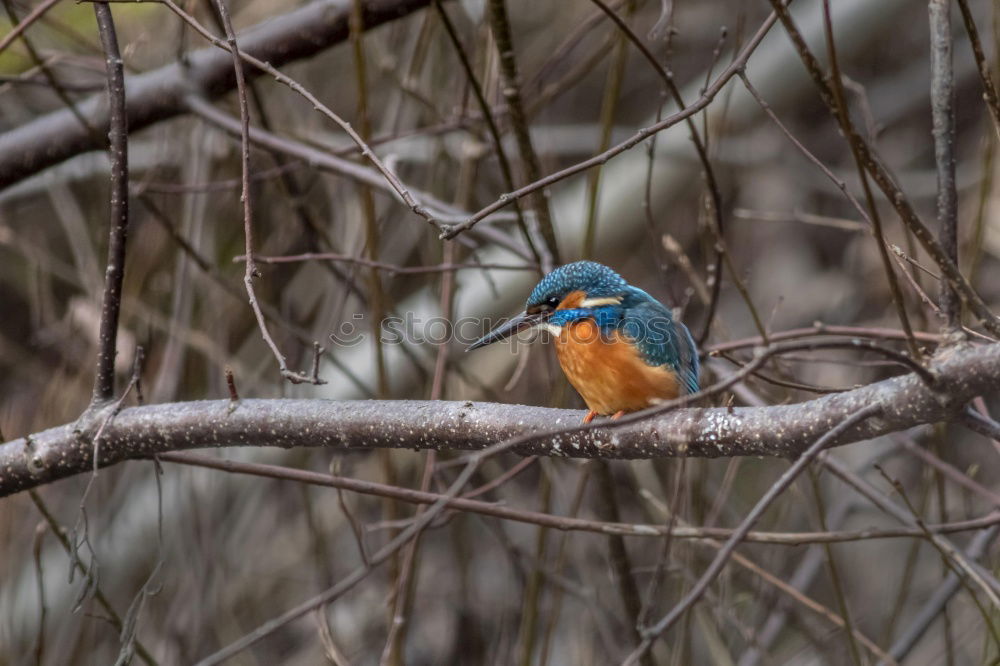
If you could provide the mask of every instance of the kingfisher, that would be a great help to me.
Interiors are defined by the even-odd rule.
[[[529,295],[524,311],[489,332],[470,346],[468,351],[506,339],[518,333],[534,329],[543,329],[551,333],[562,370],[589,408],[583,423],[589,423],[598,415],[618,418],[626,413],[641,410],[699,390],[699,364],[696,346],[686,326],[674,318],[670,310],[646,292],[629,284],[611,268],[593,261],[579,261],[559,267],[544,276]]]

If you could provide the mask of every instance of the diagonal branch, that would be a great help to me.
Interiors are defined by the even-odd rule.
[[[477,101],[493,145],[505,186],[509,191],[515,188],[512,168],[504,147],[499,130],[488,102],[460,40],[455,26],[439,0],[433,0],[434,9],[440,21],[461,65],[467,81]],[[540,266],[543,262],[533,242],[520,202],[515,202],[514,206],[518,225],[526,244],[535,260]]]
[[[938,264],[944,277],[985,328],[994,335],[1000,335],[1000,318],[993,314],[981,296],[974,290],[919,216],[904,193],[895,182],[890,173],[862,136],[850,127],[842,127],[848,141],[859,156],[865,169],[896,211],[902,221],[916,238],[930,257]],[[821,66],[789,14],[786,6],[779,0],[770,0],[772,6],[819,92],[824,103],[836,117],[838,104]]]
[[[970,44],[983,87],[983,97],[991,116],[996,132],[1000,138],[1000,99],[990,71],[990,66],[987,60],[973,17],[969,8],[967,0],[958,0],[958,5],[961,12],[964,24],[969,37]]]
[[[531,139],[529,125],[522,101],[521,84],[514,48],[512,34],[506,6],[506,0],[487,0],[490,27],[498,54],[502,84],[502,93],[508,105],[511,127],[516,139],[524,175],[528,182],[536,182],[540,177],[540,164]],[[532,207],[538,223],[538,228],[547,249],[551,263],[557,267],[561,262],[560,255],[548,201],[543,192],[538,192],[532,198]],[[544,266],[547,272],[550,267]]]
[[[134,132],[158,122],[187,113],[186,99],[194,89],[212,98],[233,90],[236,84],[231,54],[212,47],[190,52],[186,63],[175,63],[144,74],[127,78],[128,101],[127,112],[129,129]],[[301,8],[258,24],[237,36],[242,53],[252,55],[276,67],[317,54],[347,40],[351,0],[317,0]],[[69,109],[52,112],[0,135],[0,190],[78,154],[103,148],[102,138],[85,130]],[[369,29],[408,15],[426,6],[430,0],[365,0],[364,25]],[[108,128],[109,112],[103,95],[93,95],[76,107],[94,128]],[[259,76],[261,72],[247,68],[247,78]]]
[[[940,615],[943,609],[961,588],[961,577],[952,570],[934,593],[920,609],[910,625],[900,637],[896,639],[889,650],[891,657],[900,660],[905,659],[917,642],[926,635],[927,630]],[[1000,526],[995,526],[978,534],[968,547],[964,554],[969,561],[980,560],[1000,533]]]
[[[0,52],[4,51],[13,42],[36,21],[52,8],[59,0],[45,0],[21,20],[14,25],[11,30],[0,39]]]
[[[738,546],[771,504],[823,450],[829,447],[842,434],[854,426],[878,414],[880,405],[871,404],[852,414],[819,437],[771,487],[757,503],[726,542],[695,585],[673,609],[645,633],[644,639],[624,663],[632,666],[649,651],[653,643],[705,594],[711,584],[719,575]]]
[[[220,48],[231,52],[235,63],[243,61],[268,74],[307,100],[314,109],[334,121],[350,138],[357,146],[361,153],[383,176],[397,194],[414,213],[422,217],[429,223],[437,225],[438,223],[422,204],[417,201],[399,179],[373,151],[362,134],[367,134],[363,123],[361,135],[346,121],[324,104],[311,92],[297,81],[275,68],[272,64],[236,47],[236,34],[227,34],[227,40],[223,41],[214,35],[172,0],[160,0],[167,7],[205,39]],[[238,67],[236,78],[238,92],[242,90],[245,73]],[[245,144],[249,129],[241,126],[241,141]],[[363,23],[363,17],[359,19],[350,18],[349,25],[359,20]],[[226,33],[232,33],[231,29]]]
[[[232,56],[237,88],[240,112],[241,160],[241,200],[243,211],[245,254],[244,284],[250,304],[263,339],[277,360],[281,376],[293,383],[303,383],[322,384],[326,382],[318,378],[318,360],[324,349],[314,342],[316,361],[313,366],[317,369],[311,376],[290,370],[287,366],[287,362],[270,333],[254,289],[253,281],[258,273],[254,259],[253,212],[250,185],[250,116],[245,73],[231,20],[224,0],[215,0],[215,8],[226,33],[226,44]],[[174,5],[167,0],[169,6],[178,10]]]
[[[500,198],[481,209],[463,223],[451,227],[442,234],[443,238],[450,239],[471,228],[491,214],[509,205],[514,201],[544,189],[548,186],[594,167],[605,164],[610,160],[656,134],[682,122],[706,108],[725,87],[730,80],[745,68],[747,61],[763,40],[777,19],[773,12],[750,39],[730,65],[703,91],[700,97],[689,105],[653,124],[640,130],[624,141],[594,156],[544,177],[538,179],[512,192],[503,194]]]
[[[888,252],[881,218],[864,167],[864,159],[856,142],[849,142],[852,155],[864,193],[873,229],[872,230],[883,266],[892,301],[903,329],[907,335],[911,353],[919,359],[920,354],[919,347],[914,339],[902,292]],[[839,66],[831,16],[829,0],[824,0],[823,5],[824,28],[827,51],[830,63],[830,89],[833,105],[831,110],[840,125],[842,134],[848,137],[857,136],[846,100],[841,72]]]
[[[832,445],[848,444],[919,425],[954,418],[972,398],[1000,390],[1000,344],[952,349],[930,364],[936,378],[933,389],[914,373],[798,404],[757,407],[683,408],[652,419],[596,423],[592,427],[565,429],[581,422],[581,411],[488,403],[429,401],[242,400],[235,407],[227,400],[174,403],[123,409],[102,433],[100,467],[160,452],[197,448],[237,446],[324,447],[365,450],[391,448],[477,451],[517,436],[526,438],[512,449],[519,454],[617,459],[667,457],[798,456],[821,434],[867,405],[880,404],[882,414],[849,430]],[[0,497],[92,470],[93,447],[69,424],[0,444]]]

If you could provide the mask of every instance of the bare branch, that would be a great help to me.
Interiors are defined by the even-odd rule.
[[[853,150],[857,151],[861,164],[892,205],[903,222],[941,269],[944,276],[987,330],[994,335],[1000,335],[1000,317],[991,312],[988,306],[963,276],[957,265],[950,258],[918,215],[903,191],[899,188],[886,168],[873,152],[867,142],[849,126],[843,127]],[[790,16],[787,7],[779,0],[770,0],[773,7],[825,103],[833,115],[837,115],[838,103],[818,61]]]
[[[175,63],[142,75],[126,78],[129,95],[127,111],[129,129],[136,131],[160,121],[187,113],[186,97],[194,90],[211,97],[220,96],[236,87],[230,54],[211,47],[189,53],[186,63]],[[351,0],[317,0],[308,5],[257,25],[238,36],[242,53],[251,54],[275,67],[312,56],[346,40],[348,36],[347,21]],[[102,141],[81,126],[71,110],[63,109],[46,115],[0,135],[0,189],[8,186],[78,154],[103,148]],[[426,6],[429,0],[365,0],[365,27],[370,29],[412,13]],[[103,95],[94,95],[77,106],[93,127],[108,128],[109,114]],[[248,69],[247,78],[259,76],[260,72]]]
[[[433,6],[461,65],[467,81],[475,97],[488,130],[506,187],[509,191],[515,188],[512,168],[503,145],[500,133],[485,95],[460,40],[455,27],[448,14],[442,6],[440,0],[433,0]],[[521,233],[536,262],[540,265],[542,261],[531,237],[520,203],[515,201],[515,212]]]
[[[105,272],[105,283],[102,303],[98,345],[97,369],[92,398],[92,405],[108,402],[114,395],[114,377],[118,327],[124,274],[129,216],[128,207],[128,120],[126,109],[124,70],[111,10],[107,4],[95,3],[94,8],[106,63],[109,104],[109,154],[111,162],[110,224],[107,268]]]
[[[872,403],[849,416],[816,440],[770,488],[741,522],[739,526],[726,542],[696,584],[674,608],[655,625],[647,630],[642,641],[624,663],[633,665],[646,654],[654,642],[705,594],[709,586],[721,572],[735,550],[770,505],[821,452],[835,442],[838,436],[852,427],[878,414],[880,406]]]
[[[29,494],[36,507],[43,517],[62,548],[69,557],[71,567],[89,580],[96,576],[91,564],[90,567],[73,554],[74,547],[68,536],[68,530],[60,524],[40,495],[32,490]],[[99,582],[94,581],[94,598],[101,608],[107,615],[108,622],[120,632],[124,629],[121,617],[99,586]],[[136,641],[135,645],[136,651],[142,660],[150,666],[154,666],[158,663],[140,641]]]
[[[919,611],[911,624],[892,645],[889,651],[891,656],[898,660],[904,659],[919,640],[925,637],[927,629],[939,616],[942,610],[961,587],[961,577],[953,571],[947,575],[946,579]],[[1000,533],[1000,526],[995,526],[978,534],[964,553],[968,561],[980,560]]]
[[[521,84],[505,0],[488,0],[487,5],[490,26],[498,54],[502,83],[502,94],[507,103],[511,126],[517,142],[524,175],[528,182],[536,182],[540,176],[540,164],[531,139],[528,121],[522,101],[521,92]],[[532,208],[537,218],[540,233],[544,241],[552,264],[558,266],[561,262],[560,255],[548,201],[543,192],[539,191],[532,198]]]
[[[744,68],[747,61],[773,25],[776,20],[776,15],[772,13],[753,36],[735,59],[716,79],[697,100],[673,114],[650,126],[641,129],[628,139],[601,153],[567,168],[534,181],[515,191],[501,195],[499,199],[483,208],[463,223],[451,227],[441,236],[449,239],[476,225],[480,221],[492,213],[503,208],[516,200],[543,189],[554,183],[607,162],[611,159],[637,145],[655,134],[686,120],[709,105],[730,80],[734,76]]]
[[[228,399],[124,408],[104,430],[98,465],[102,467],[155,453],[196,448],[239,446],[328,447],[347,449],[401,448],[447,450],[479,450],[512,437],[531,436],[512,448],[519,454],[616,459],[667,457],[798,456],[817,436],[867,404],[881,405],[881,415],[851,429],[834,444],[841,445],[924,424],[952,418],[974,397],[1000,389],[1000,344],[950,350],[930,366],[936,378],[933,390],[914,373],[801,403],[763,407],[687,408],[642,421],[627,416],[618,422],[597,422],[588,427],[552,429],[581,422],[581,411],[485,403],[430,401],[241,400],[235,407]],[[92,470],[92,447],[67,424],[0,445],[0,497]]]
[[[11,30],[0,39],[0,53],[4,50],[19,37],[22,33],[56,4],[60,0],[45,0],[31,11],[31,12],[13,26]]]
[[[326,152],[298,141],[276,135],[259,127],[250,127],[250,141],[268,150],[300,159],[313,168],[346,177],[361,185],[365,185],[382,190],[402,203],[406,203],[385,179],[373,168],[369,168],[332,153]],[[241,127],[239,119],[229,115],[198,96],[192,95],[185,100],[192,113],[236,137],[241,137]],[[456,223],[467,218],[468,213],[425,192],[409,187],[410,192],[426,206],[435,219],[448,223]],[[524,248],[497,231],[484,225],[476,230],[482,239],[497,244],[526,259],[532,258]],[[502,213],[491,216],[491,220],[514,219],[510,214]]]
[[[954,101],[955,97],[952,58],[952,42],[950,8],[950,0],[930,0],[928,5],[931,39],[930,55],[931,65],[931,102],[935,159],[937,176],[937,212],[938,232],[941,246],[954,263],[958,265],[958,202],[955,175],[955,155],[954,150],[956,138]],[[947,333],[960,336],[961,304],[947,280],[941,280],[939,301],[941,309],[946,319]]]
[[[989,110],[998,137],[1000,137],[1000,101],[995,84],[993,82],[989,64],[986,59],[985,53],[968,4],[967,0],[957,0],[968,36],[983,87],[983,98]]]
[[[709,268],[711,291],[704,323],[697,339],[700,344],[704,343],[711,331],[721,292],[721,264],[725,262],[734,284],[747,306],[761,336],[766,338],[766,331],[726,247],[722,211],[722,198],[716,177],[705,144],[708,140],[707,130],[704,142],[699,134],[693,118],[689,116],[684,119],[690,133],[690,137],[703,170],[707,192],[711,202],[711,214],[714,222],[709,231],[715,238],[715,257]],[[672,73],[660,64],[652,53],[613,8],[601,0],[591,0],[618,28],[629,41],[636,47],[658,75],[666,90],[681,110],[686,106]],[[721,52],[722,39],[713,54],[716,58]],[[708,69],[708,77],[714,69],[714,65]],[[602,144],[602,149],[606,150],[606,144]],[[723,29],[722,38],[727,33]],[[588,229],[588,237],[593,233]],[[710,82],[706,79],[706,88]]]
[[[984,436],[1000,442],[1000,423],[972,409],[968,409],[962,414],[961,421],[965,426],[978,433]]]
[[[911,352],[919,357],[919,347],[913,337],[905,302],[887,248],[880,215],[865,170],[864,159],[856,142],[848,141],[865,197],[873,227],[873,231],[892,301],[903,329],[907,334]],[[830,73],[831,109],[837,120],[845,137],[858,136],[851,119],[844,91],[843,80],[839,66],[831,16],[829,0],[823,0],[824,27],[827,51],[830,62]],[[783,16],[786,26],[790,21],[786,21]]]
[[[245,73],[234,31],[224,0],[215,0],[215,7],[226,34],[226,44],[232,56],[240,110],[241,140],[241,200],[243,212],[244,236],[246,262],[243,280],[249,302],[264,341],[270,349],[278,364],[281,376],[295,384],[306,382],[316,384],[325,384],[314,372],[312,376],[290,370],[286,360],[270,333],[264,316],[255,293],[253,282],[258,273],[254,260],[253,249],[253,212],[250,185],[250,118]],[[167,0],[168,5],[176,11],[180,10]]]
[[[369,160],[382,175],[392,188],[414,213],[424,218],[427,222],[435,225],[439,224],[421,203],[417,201],[399,179],[372,150],[365,140],[352,126],[319,100],[314,94],[295,80],[278,70],[270,63],[240,49],[235,44],[235,35],[227,35],[227,40],[223,41],[210,32],[172,0],[160,0],[199,34],[217,47],[231,52],[234,59],[243,61],[268,74],[306,99],[315,109],[335,122],[351,139],[359,148],[362,155]],[[241,87],[241,77],[245,75],[240,72],[237,76],[237,88]],[[250,133],[247,126],[241,132],[241,136]],[[354,21],[349,18],[349,25]]]

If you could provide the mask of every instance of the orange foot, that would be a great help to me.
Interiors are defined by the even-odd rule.
[[[587,414],[583,420],[583,424],[588,424],[592,422],[594,418],[598,415],[596,411],[589,410]]]
[[[624,410],[620,410],[614,414],[611,418],[612,420],[616,420],[618,419],[626,413]]]

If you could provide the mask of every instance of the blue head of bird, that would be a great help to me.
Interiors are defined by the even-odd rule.
[[[688,329],[673,317],[670,310],[643,290],[631,285],[612,269],[596,262],[580,261],[555,269],[539,282],[528,297],[524,311],[488,333],[470,346],[470,350],[503,340],[523,331],[544,328],[552,334],[560,364],[570,382],[582,396],[593,414],[614,414],[635,411],[698,390],[698,354]]]

